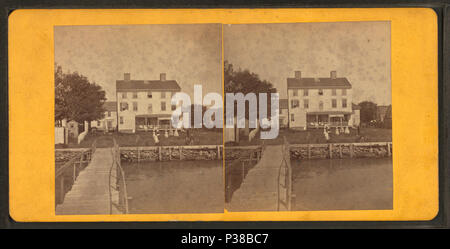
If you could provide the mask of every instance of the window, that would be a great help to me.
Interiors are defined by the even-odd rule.
[[[125,92],[122,93],[122,98],[125,99],[127,98],[127,93]]]
[[[304,102],[304,109],[308,109],[309,107],[309,100],[306,99],[302,102]]]
[[[291,122],[294,122],[295,121],[294,114],[291,114]]]
[[[152,113],[153,111],[152,104],[148,104],[148,113]]]
[[[124,124],[124,121],[122,115],[120,118],[120,124]]]
[[[319,109],[322,110],[323,108],[323,101],[320,101],[319,104]]]
[[[133,102],[133,111],[138,111],[138,103],[137,102]]]
[[[166,102],[164,101],[162,102],[161,103],[161,111],[166,111]]]
[[[293,91],[293,96],[298,96],[298,90],[296,89],[294,90]]]
[[[101,124],[101,122],[99,121],[97,121],[97,126],[100,126]]]
[[[346,89],[342,89],[342,95],[345,96],[346,96],[347,92]]]
[[[336,96],[336,89],[332,89],[332,96]]]
[[[342,107],[345,108],[347,107],[347,99],[342,99]]]
[[[291,100],[291,108],[297,108],[299,105],[299,100]]]
[[[108,111],[108,112],[107,116],[110,117],[111,117],[111,111]]]
[[[174,111],[175,111],[177,107],[175,106],[177,105],[171,105],[171,110]]]
[[[138,97],[138,93],[137,92],[133,92],[133,99],[139,98]]]
[[[175,92],[171,92],[171,98],[177,93]]]
[[[148,92],[147,95],[148,98],[152,98],[152,92]]]
[[[308,96],[309,92],[308,89],[304,89],[303,92],[303,96]]]
[[[337,100],[336,99],[332,99],[332,108],[336,108],[337,106]]]
[[[161,92],[161,97],[162,99],[166,98],[166,93],[165,92]]]
[[[323,89],[319,89],[318,91],[318,95],[323,95]]]
[[[123,102],[121,103],[120,104],[120,110],[123,111],[128,110],[128,103],[124,102]]]

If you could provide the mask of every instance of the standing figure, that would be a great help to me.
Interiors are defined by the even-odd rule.
[[[345,134],[350,134],[350,131],[348,126],[346,126],[345,129]]]
[[[329,133],[326,127],[324,127],[324,133],[323,131],[324,135],[324,136],[327,142],[329,141]]]

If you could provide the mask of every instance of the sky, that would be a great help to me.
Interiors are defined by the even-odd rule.
[[[351,22],[329,23],[301,23],[279,24],[242,24],[224,25],[224,58],[236,68],[247,69],[257,74],[263,79],[270,81],[280,94],[280,98],[286,98],[286,79],[294,76],[294,71],[299,70],[303,77],[330,77],[330,71],[336,70],[338,77],[346,77],[352,85],[353,91],[353,102],[357,103],[367,100],[372,101],[380,105],[391,105],[390,50],[390,22],[382,21],[378,22]]]
[[[54,30],[55,62],[62,67],[63,72],[77,72],[87,77],[90,81],[102,86],[105,91],[108,100],[115,100],[115,81],[123,79],[125,73],[131,73],[131,80],[158,80],[161,73],[166,73],[166,80],[176,80],[180,86],[182,91],[190,95],[193,102],[193,90],[194,84],[201,84],[203,88],[203,95],[209,92],[222,93],[222,33],[220,24],[191,24],[175,25],[127,25],[105,26],[56,26]]]

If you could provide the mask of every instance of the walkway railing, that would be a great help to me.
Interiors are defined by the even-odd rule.
[[[114,208],[115,208],[122,213],[127,214],[129,213],[128,198],[125,176],[123,169],[121,166],[121,162],[120,151],[117,141],[113,137],[114,145],[111,150],[112,154],[113,161],[110,169],[109,176],[109,185],[110,207],[110,214],[114,214]],[[112,195],[114,190],[118,195]]]
[[[81,152],[81,154],[76,156],[57,169],[55,172],[55,205],[63,203],[66,193],[71,189],[77,178],[80,172],[88,165],[91,160],[92,156],[95,152],[96,148],[96,141],[95,139],[90,148],[85,150]]]
[[[249,153],[234,160],[226,165],[225,169],[226,179],[226,196],[225,201],[230,203],[234,191],[238,189],[244,180],[248,172],[252,167],[258,163],[261,158],[262,146],[257,146],[259,147],[255,149],[251,149]]]
[[[283,158],[278,171],[278,184],[277,197],[278,195],[277,211],[280,211],[281,205],[285,208],[281,211],[288,211],[292,210],[292,201],[293,197],[292,192],[292,170],[290,160],[290,148],[288,143],[286,137],[283,137],[284,141],[283,146]]]

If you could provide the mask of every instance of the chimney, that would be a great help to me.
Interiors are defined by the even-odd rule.
[[[124,73],[124,80],[126,81],[130,81],[130,73]]]
[[[330,74],[330,78],[332,79],[336,79],[337,77],[337,72],[335,71],[331,71]]]
[[[295,71],[295,79],[301,79],[301,71]]]
[[[166,73],[161,73],[160,76],[160,81],[165,81],[166,79]]]

